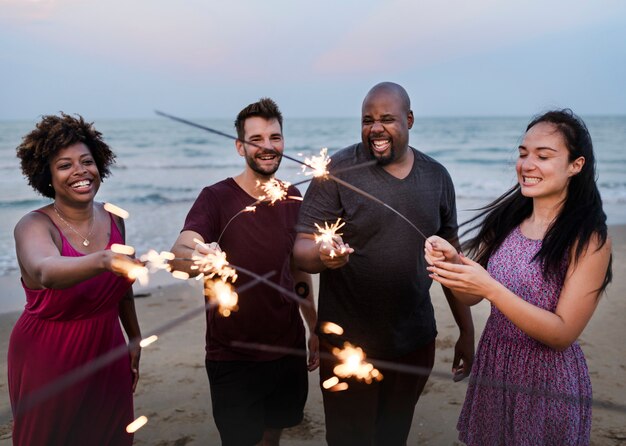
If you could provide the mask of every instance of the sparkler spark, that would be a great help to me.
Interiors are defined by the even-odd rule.
[[[149,281],[149,269],[144,266],[139,265],[135,265],[129,269],[126,274],[129,279],[136,280],[142,285],[147,285]]]
[[[324,228],[320,227],[316,222],[315,225],[320,233],[315,234],[315,242],[319,244],[319,242],[331,244],[335,242],[335,237],[343,235],[343,233],[338,233],[337,230],[344,226],[346,222],[341,222],[341,218],[338,218],[336,222],[329,226],[328,222],[324,222]]]
[[[317,178],[322,178],[327,176],[329,172],[328,172],[327,168],[331,160],[327,154],[328,148],[322,148],[319,156],[313,156],[309,158],[305,158],[304,163],[302,170],[305,175],[312,175]],[[312,169],[307,172],[307,168]]]
[[[265,195],[258,197],[258,202],[266,201],[270,201],[271,206],[277,202],[277,201],[281,201],[287,198],[287,193],[290,183],[286,182],[282,182],[275,178],[271,178],[271,179],[263,183],[257,180],[256,185],[262,189]]]
[[[182,280],[186,280],[190,277],[188,273],[183,271],[179,271],[175,270],[176,271],[171,271],[171,274],[174,278]]]
[[[332,322],[325,322],[320,325],[320,327],[321,331],[326,334],[329,334],[342,335],[344,331],[342,327]]]
[[[334,376],[324,381],[322,385],[325,389],[329,389],[338,384],[339,382],[339,378],[336,376]]]
[[[341,241],[337,240],[343,234],[336,231],[344,226],[345,222],[340,224],[341,218],[338,218],[336,222],[329,226],[327,222],[324,222],[324,228],[320,227],[316,222],[315,225],[320,233],[314,235],[315,243],[320,243],[326,244],[331,248],[330,257],[334,257],[336,255],[335,248],[342,254],[346,252],[345,245]]]
[[[210,302],[216,304],[218,312],[223,316],[226,317],[230,316],[231,312],[238,310],[238,294],[233,289],[231,284],[224,281],[214,280],[205,280],[204,285],[205,295]]]
[[[374,380],[379,381],[383,379],[382,374],[370,363],[365,361],[366,356],[360,347],[356,347],[346,341],[343,349],[333,348],[332,353],[343,362],[334,367],[333,372],[338,376],[343,378],[354,377],[359,380],[362,380],[369,384]]]
[[[153,335],[141,340],[139,344],[142,348],[147,346],[153,343],[157,340],[158,340],[158,336],[154,335]]]
[[[126,255],[131,256],[135,253],[135,251],[134,247],[127,245],[115,243],[111,245],[111,251],[117,253]]]
[[[127,219],[129,216],[129,212],[117,206],[110,203],[105,203],[104,205],[104,209],[111,213],[120,217],[123,219]]]
[[[197,270],[209,279],[218,276],[225,282],[229,279],[234,283],[237,278],[236,270],[229,266],[229,263],[226,259],[226,253],[220,250],[217,244],[217,248],[204,255],[198,254],[191,255],[194,262],[190,269]],[[198,239],[194,239],[194,242],[203,246],[207,250],[211,247]]]
[[[159,253],[152,249],[150,249],[147,253],[140,256],[140,260],[143,262],[150,272],[154,272],[158,270],[162,270],[171,271],[171,267],[168,262],[176,257],[173,253],[166,251],[162,251]]]
[[[126,432],[129,433],[133,433],[140,429],[142,427],[147,423],[148,419],[147,417],[142,415],[135,420],[126,427]]]

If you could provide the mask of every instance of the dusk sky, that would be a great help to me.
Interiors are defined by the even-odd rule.
[[[242,1],[176,0],[0,0],[0,119],[36,119],[41,115],[61,111],[83,114],[87,119],[153,117],[156,109],[187,117],[230,117],[247,104],[267,95],[277,100],[286,117],[358,117],[363,96],[377,82],[388,80],[402,84],[411,96],[413,109],[418,116],[468,116],[531,115],[550,107],[570,107],[581,115],[626,114],[626,0],[553,0],[549,1],[455,0],[426,1],[406,0],[344,0],[304,2],[293,0]]]

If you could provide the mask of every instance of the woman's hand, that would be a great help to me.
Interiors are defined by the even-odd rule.
[[[460,264],[442,261],[436,261],[426,269],[432,273],[428,276],[446,287],[456,292],[489,298],[491,292],[498,284],[482,266],[462,255],[459,255]]]
[[[459,254],[455,248],[446,240],[438,236],[432,236],[426,239],[424,248],[425,254],[425,258],[428,264],[432,266],[435,262],[444,261],[457,264],[460,263],[460,259]]]
[[[315,333],[311,333],[309,337],[308,344],[309,351],[308,364],[308,370],[313,371],[319,367],[320,360],[319,351],[319,341],[318,337]]]
[[[141,353],[141,348],[139,344],[139,340],[136,342],[131,342],[129,346],[129,350],[131,370],[133,378],[132,387],[132,391],[134,394],[139,378],[139,364]]]

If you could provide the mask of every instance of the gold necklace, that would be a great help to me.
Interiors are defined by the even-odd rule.
[[[86,237],[76,230],[66,219],[62,217],[61,213],[58,209],[54,203],[53,206],[55,212],[61,221],[71,230],[79,236],[79,237],[83,239],[82,245],[86,247],[90,244],[89,238],[93,231],[95,220],[95,214],[93,217],[91,223],[89,232]]]

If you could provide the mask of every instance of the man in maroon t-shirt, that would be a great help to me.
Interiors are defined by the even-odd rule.
[[[214,249],[224,250],[231,264],[261,275],[273,273],[269,279],[287,290],[295,290],[312,305],[300,307],[310,330],[308,365],[304,356],[246,348],[242,344],[262,344],[281,347],[283,351],[305,350],[305,332],[297,303],[266,284],[258,283],[239,294],[238,309],[225,318],[213,307],[207,311],[206,352],[206,366],[210,384],[214,419],[224,445],[279,444],[282,429],[301,423],[308,390],[307,370],[314,370],[319,365],[318,342],[314,332],[316,317],[310,276],[296,269],[291,259],[300,201],[288,198],[274,203],[266,201],[258,203],[259,197],[265,195],[262,186],[273,178],[280,164],[284,143],[282,133],[282,115],[274,101],[264,98],[242,109],[234,123],[239,137],[235,144],[237,151],[246,161],[244,172],[233,178],[228,178],[202,190],[188,214],[183,228],[172,249],[177,258],[191,258],[195,252],[205,254]],[[178,260],[173,262],[174,269],[197,275],[188,261]],[[236,285],[240,288],[255,279],[240,272]],[[286,195],[300,197],[300,192],[291,185]],[[255,212],[240,212],[253,204]]]

